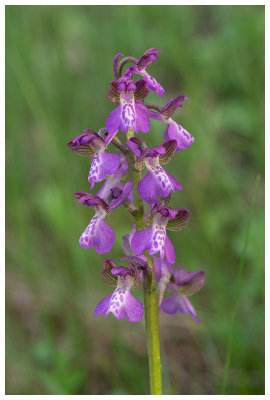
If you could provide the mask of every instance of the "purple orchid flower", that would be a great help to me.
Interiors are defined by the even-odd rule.
[[[105,201],[107,202],[110,197],[112,193],[112,190],[117,189],[123,191],[124,185],[121,181],[122,178],[127,174],[128,170],[128,164],[126,159],[124,155],[120,155],[120,161],[121,163],[118,169],[114,174],[107,177],[105,182],[101,189],[98,191],[97,195]],[[130,192],[129,199],[132,203],[133,199],[133,194],[134,193]]]
[[[115,234],[113,230],[110,226],[105,223],[104,219],[110,211],[109,205],[99,197],[86,192],[75,192],[73,196],[79,200],[77,201],[89,206],[93,206],[96,212],[94,216],[87,227],[84,231],[79,240],[80,245],[85,249],[89,249],[94,246],[96,252],[100,254],[106,253],[110,251],[114,243],[115,239]]]
[[[105,260],[103,269],[101,271],[101,277],[106,283],[112,286],[117,286],[113,293],[103,299],[96,307],[94,314],[96,316],[103,314],[105,319],[110,312],[119,320],[123,319],[125,317],[131,322],[137,322],[141,320],[144,310],[143,304],[129,293],[132,287],[135,290],[140,286],[140,276],[133,264],[129,264],[129,268],[123,267],[118,267],[110,260]]]
[[[147,133],[150,129],[150,122],[148,116],[148,109],[142,104],[142,100],[147,96],[149,91],[146,87],[146,83],[142,80],[134,82],[128,79],[123,79],[123,76],[120,80],[111,82],[110,89],[107,94],[108,97],[111,101],[120,103],[117,108],[110,113],[106,120],[106,128],[109,134],[106,139],[107,143],[111,141],[119,129],[124,132],[128,132],[128,128],[132,128],[137,134],[140,129],[143,133]]]
[[[168,289],[173,293],[163,300],[161,304],[160,309],[164,312],[171,315],[175,314],[178,312],[185,314],[189,313],[197,323],[202,322],[196,317],[196,312],[194,308],[188,299],[188,297],[194,294],[200,290],[204,284],[204,272],[200,270],[193,272],[189,272],[183,269],[183,265],[181,265],[175,269],[170,280],[168,284]]]
[[[82,155],[92,157],[92,161],[88,177],[88,180],[90,184],[90,190],[94,187],[95,183],[103,181],[105,178],[106,174],[111,175],[115,173],[119,169],[120,159],[118,155],[113,153],[107,153],[105,152],[107,145],[104,139],[100,136],[91,130],[85,129],[84,131],[85,133],[68,142],[68,145],[70,149]]]
[[[138,192],[141,198],[143,199],[152,206],[158,202],[158,196],[167,197],[176,190],[182,191],[183,189],[179,182],[170,174],[163,169],[160,165],[166,163],[170,160],[169,156],[173,155],[176,150],[177,144],[175,140],[163,143],[163,145],[154,147],[148,149],[146,144],[143,140],[136,138],[131,138],[126,144],[130,149],[138,158],[134,165],[137,170],[142,170],[145,166],[147,169],[147,173],[141,180],[138,185]]]
[[[175,250],[171,242],[166,233],[166,230],[181,230],[186,226],[189,216],[189,211],[185,209],[173,209],[165,206],[158,202],[152,209],[147,218],[148,223],[153,225],[149,228],[135,233],[131,241],[131,248],[135,255],[141,254],[148,249],[150,256],[160,253],[160,256],[163,260],[164,256],[171,264],[175,264]]]
[[[156,119],[165,122],[169,126],[165,129],[164,136],[164,141],[171,140],[176,140],[177,144],[177,151],[182,150],[191,146],[194,141],[194,137],[188,132],[179,124],[174,121],[171,117],[176,109],[183,106],[184,100],[190,100],[184,95],[180,95],[170,100],[167,105],[163,107],[160,113],[148,109],[148,114],[150,118]]]
[[[79,243],[84,248],[89,249],[94,246],[96,253],[103,254],[109,252],[114,244],[115,238],[115,234],[112,228],[105,223],[104,219],[110,212],[125,202],[129,196],[133,187],[133,182],[127,182],[124,186],[122,190],[112,196],[112,199],[109,205],[99,197],[86,192],[77,192],[72,195],[85,205],[95,207],[96,212],[94,216],[80,238]]]
[[[138,74],[142,76],[145,80],[148,87],[150,89],[157,92],[158,95],[164,95],[165,92],[162,86],[150,75],[146,72],[146,68],[154,61],[157,61],[157,55],[158,53],[162,53],[163,52],[155,49],[156,48],[151,48],[146,51],[142,57],[138,62],[137,65],[132,66],[127,69],[123,76],[124,79],[130,79],[134,74]]]

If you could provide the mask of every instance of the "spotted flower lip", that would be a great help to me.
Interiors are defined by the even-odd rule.
[[[96,252],[100,254],[106,253],[110,251],[114,243],[115,239],[115,235],[113,230],[110,226],[105,223],[104,219],[110,211],[108,204],[98,197],[86,192],[75,192],[73,196],[80,202],[84,205],[91,206],[95,207],[95,215],[90,221],[87,227],[82,234],[79,240],[80,246],[86,249],[89,249],[94,246]]]
[[[111,87],[107,95],[112,101],[121,103],[109,114],[106,120],[106,128],[109,134],[108,133],[107,141],[111,141],[118,131],[128,132],[129,128],[133,129],[137,134],[139,130],[146,134],[150,129],[150,122],[148,117],[147,110],[140,100],[144,98],[148,94],[145,85],[142,81],[138,81],[137,85],[128,79],[122,79],[121,83],[115,81],[111,83]],[[135,94],[136,95],[139,100],[136,100]]]
[[[161,260],[165,257],[171,264],[175,264],[175,250],[171,242],[166,233],[166,230],[181,230],[186,226],[189,216],[189,211],[185,209],[173,209],[165,206],[158,202],[152,209],[146,220],[151,226],[150,228],[136,232],[131,241],[131,248],[135,255],[141,254],[146,250],[148,250],[151,256],[160,253]]]
[[[110,312],[119,320],[120,320],[126,317],[130,322],[137,322],[141,320],[144,310],[143,304],[141,302],[131,295],[130,291],[132,287],[136,290],[140,283],[140,274],[138,274],[135,267],[130,263],[129,268],[123,267],[118,267],[110,260],[104,260],[104,266],[101,272],[101,276],[104,281],[110,285],[114,286],[116,284],[117,286],[114,292],[110,295],[104,298],[96,307],[94,314],[96,316],[103,314],[105,319]]]
[[[147,169],[147,173],[141,180],[138,185],[138,192],[141,198],[143,199],[152,206],[158,202],[158,196],[165,198],[169,196],[172,191],[179,190],[183,190],[183,189],[179,182],[170,174],[163,169],[160,165],[160,163],[165,163],[170,160],[169,156],[175,152],[177,146],[176,141],[168,141],[163,144],[164,145],[147,148],[146,144],[142,139],[136,138],[131,138],[126,144],[137,157],[137,159],[134,165],[137,170],[142,170],[145,166]]]
[[[200,290],[204,284],[204,272],[200,270],[193,272],[189,272],[183,269],[183,264],[175,269],[172,275],[171,281],[168,285],[168,289],[170,290],[172,294],[163,300],[161,304],[160,309],[164,312],[172,315],[178,312],[185,314],[189,313],[197,323],[202,322],[196,317],[196,312],[194,308],[188,299],[188,297],[194,294]]]

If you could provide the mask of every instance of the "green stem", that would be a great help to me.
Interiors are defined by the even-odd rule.
[[[238,278],[236,292],[231,319],[229,336],[228,340],[227,349],[225,370],[222,384],[221,393],[223,395],[225,395],[227,390],[228,378],[229,371],[232,354],[233,343],[235,323],[236,313],[241,291],[241,287],[245,261],[247,248],[249,239],[249,234],[255,206],[260,180],[260,175],[258,175],[256,179],[254,194],[253,198],[249,217],[247,227],[245,234],[245,238],[244,245],[240,262],[238,273]]]
[[[160,350],[159,327],[159,314],[158,302],[156,292],[156,286],[155,275],[152,257],[151,258],[147,251],[145,254],[151,267],[151,271],[144,271],[144,297],[145,319],[147,340],[148,360],[149,364],[150,386],[150,391],[152,395],[162,395],[162,389],[161,363]],[[138,231],[145,229],[145,219],[144,215],[143,202],[138,193],[137,187],[141,179],[140,172],[135,169],[134,166],[136,159],[135,155],[129,150],[126,155],[129,166],[130,177],[134,183],[133,193],[134,191],[134,201],[137,211],[134,216],[135,216],[136,227]],[[133,136],[134,133],[130,128],[127,134],[127,139]]]

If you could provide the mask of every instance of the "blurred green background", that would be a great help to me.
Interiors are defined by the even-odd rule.
[[[149,389],[144,320],[136,324],[115,320],[111,314],[107,319],[92,316],[97,303],[112,290],[98,278],[105,256],[117,261],[122,255],[121,246],[122,236],[130,231],[132,220],[122,208],[112,213],[109,224],[117,231],[116,242],[111,252],[103,257],[80,247],[78,240],[93,213],[89,208],[78,205],[72,196],[74,191],[88,191],[89,160],[70,151],[65,143],[87,128],[97,130],[105,124],[106,115],[116,106],[105,97],[113,76],[112,60],[117,51],[138,58],[151,46],[164,52],[148,70],[167,90],[163,99],[152,92],[149,100],[163,105],[172,97],[184,93],[191,99],[175,113],[175,120],[183,125],[196,139],[192,147],[177,154],[167,168],[182,184],[184,191],[173,196],[172,206],[191,209],[191,218],[188,227],[181,233],[173,232],[169,234],[177,249],[177,265],[182,264],[189,270],[204,269],[206,273],[205,288],[191,299],[202,322],[199,326],[189,316],[160,314],[164,385],[165,394],[219,394],[224,373],[229,326],[248,217],[257,173],[262,177],[253,220],[238,311],[228,389],[228,394],[264,394],[264,56],[264,6],[6,6],[6,352],[6,394],[147,394]],[[152,120],[149,145],[158,145],[162,139],[165,126]]]

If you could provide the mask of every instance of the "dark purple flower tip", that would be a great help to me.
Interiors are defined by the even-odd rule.
[[[133,264],[129,264],[129,268],[120,266],[121,267],[116,267],[116,266],[111,269],[111,274],[116,275],[122,277],[125,281],[125,277],[130,276],[130,287],[131,285],[134,290],[137,290],[140,285],[141,281],[141,276],[139,272],[135,267],[135,265]]]
[[[204,271],[200,270],[198,270],[194,272],[189,272],[185,270],[184,269],[183,271],[182,266],[177,268],[174,272],[174,276],[175,282],[180,293],[186,296],[188,296],[192,295],[197,292],[203,287],[204,283]]]
[[[137,67],[139,71],[140,71],[147,68],[153,61],[157,61],[157,55],[155,54],[162,53],[162,52],[154,48],[149,48],[151,49],[146,50],[144,54],[141,58],[137,64]]]
[[[87,192],[75,192],[73,195],[74,198],[78,199],[78,202],[88,206],[93,206],[97,209],[101,209],[107,213],[107,215],[110,211],[110,209],[107,203],[104,201],[98,196],[93,195]]]
[[[89,157],[93,155],[94,151],[94,145],[93,141],[97,141],[98,142],[103,143],[103,139],[101,138],[93,131],[87,129],[83,131],[85,132],[85,133],[78,136],[67,143],[68,147],[73,151],[78,153],[79,154]]]
[[[126,260],[131,262],[132,263],[137,267],[148,268],[149,264],[148,265],[147,259],[146,257],[142,255],[143,256],[129,256],[121,258],[120,261],[122,261]]]
[[[117,79],[118,63],[119,56],[120,58],[121,56],[124,57],[124,54],[120,53],[117,53],[114,58],[113,61],[113,67],[115,78]]]
[[[158,146],[155,146],[151,148],[147,149],[145,149],[142,153],[141,157],[148,158],[155,158],[161,155],[165,155],[166,154],[166,150],[164,146],[162,145]]]
[[[183,105],[184,100],[189,100],[189,98],[184,95],[180,95],[172,99],[163,107],[162,112],[162,113],[166,119],[172,116],[175,111],[178,107],[182,107]]]
[[[133,186],[133,182],[127,182],[124,186],[122,190],[118,188],[118,189],[114,191],[112,201],[111,201],[109,206],[111,211],[115,209],[121,205],[127,200],[131,193]]]
[[[111,269],[111,273],[114,275],[124,276],[128,275],[131,275],[131,272],[129,268],[120,266],[121,267],[119,267],[116,266]]]

